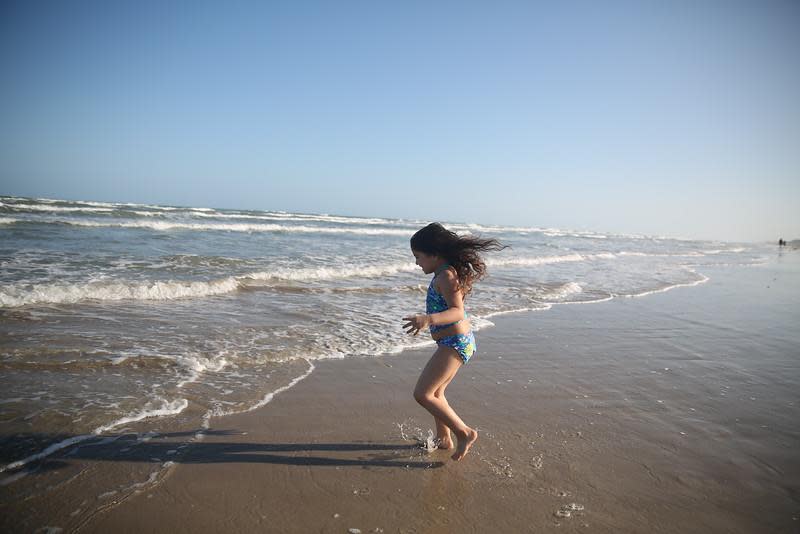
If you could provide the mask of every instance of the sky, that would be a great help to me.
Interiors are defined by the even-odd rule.
[[[773,241],[800,238],[800,3],[795,0],[726,0],[505,2],[342,1],[338,2],[150,2],[1,2],[0,20],[0,195],[289,211],[531,226],[737,241]]]

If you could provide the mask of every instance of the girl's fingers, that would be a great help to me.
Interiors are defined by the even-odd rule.
[[[408,321],[402,326],[406,333],[414,334],[416,337],[423,326],[418,325],[419,321],[419,316],[416,315],[414,316],[403,317],[401,320]]]
[[[405,328],[405,332],[409,334],[412,334],[416,336],[419,333],[420,329],[413,326],[412,326],[408,328]]]

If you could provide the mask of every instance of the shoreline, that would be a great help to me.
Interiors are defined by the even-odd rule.
[[[756,375],[741,375],[742,362],[720,358],[716,346],[734,322],[739,330],[731,349],[759,333],[742,330],[735,315],[711,325],[707,319],[718,312],[713,302],[751,300],[760,290],[752,283],[744,296],[730,293],[731,286],[711,280],[692,289],[707,295],[665,291],[646,299],[613,299],[602,306],[553,306],[548,313],[505,314],[495,327],[480,330],[477,357],[463,368],[448,390],[448,398],[459,413],[481,436],[464,461],[452,462],[447,451],[424,452],[416,443],[434,425],[411,397],[414,381],[431,353],[427,347],[384,356],[313,361],[314,371],[255,410],[213,419],[202,440],[187,445],[156,484],[142,485],[117,503],[73,515],[55,497],[40,500],[42,524],[25,523],[25,529],[49,526],[93,532],[186,531],[198,532],[262,530],[286,532],[333,531],[427,532],[550,529],[599,532],[680,532],[699,529],[708,532],[788,532],[797,526],[799,467],[791,452],[800,442],[790,422],[798,412],[797,395]],[[71,461],[118,467],[168,456],[175,444],[156,436],[139,445],[134,459],[105,458],[101,447],[81,447]],[[725,406],[725,390],[764,387],[782,392],[783,414],[762,409],[746,416],[738,404],[759,406],[755,401]],[[766,280],[767,268],[748,278],[751,267],[719,270],[721,278]],[[80,500],[99,499],[89,479],[70,484]],[[767,421],[781,432],[766,447],[759,423]],[[789,338],[769,350],[775,359],[798,344]],[[729,387],[715,392],[708,385],[723,376]],[[708,439],[718,440],[727,453],[708,451]]]
[[[61,450],[83,441],[99,438],[104,432],[131,423],[146,420],[165,415],[179,416],[188,406],[186,399],[178,399],[184,401],[182,408],[178,409],[169,406],[165,409],[146,412],[144,416],[139,412],[121,418],[108,424],[100,426],[92,432],[73,436],[61,442],[51,444],[41,451],[24,458],[13,461],[0,467],[0,472],[13,471],[28,464],[45,458]],[[306,372],[291,380],[289,384],[277,388],[267,394],[253,405],[245,409],[235,412],[216,414],[209,412],[203,416],[203,428],[207,428],[206,423],[211,419],[248,412],[261,408],[270,402],[274,396],[286,391],[307,377],[315,368],[314,362],[327,361],[335,361],[351,358],[379,357],[383,358],[397,356],[409,351],[425,350],[425,347],[436,345],[434,341],[428,340],[404,346],[397,352],[384,352],[377,354],[338,357],[298,358],[310,366]],[[694,282],[674,284],[663,288],[630,295],[613,295],[595,300],[540,303],[544,308],[528,308],[507,310],[490,313],[479,318],[488,321],[492,317],[548,311],[561,305],[584,304],[599,304],[621,298],[639,298],[684,287],[693,287],[708,282],[709,278],[701,273],[696,273],[704,278]],[[491,328],[496,325],[492,322],[487,326],[474,330],[478,332],[485,328]],[[172,410],[170,414],[160,413]]]

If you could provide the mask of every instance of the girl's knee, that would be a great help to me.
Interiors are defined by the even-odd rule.
[[[431,398],[434,396],[432,393],[424,389],[418,388],[414,390],[413,395],[414,399],[420,404],[424,406],[430,403]]]

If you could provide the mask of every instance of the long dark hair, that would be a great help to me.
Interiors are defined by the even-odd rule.
[[[480,253],[490,251],[498,251],[509,247],[492,238],[483,238],[469,235],[461,236],[444,228],[441,224],[434,222],[417,231],[410,239],[411,249],[428,254],[442,257],[456,270],[459,286],[465,298],[471,291],[473,283],[484,277],[486,273],[486,265]]]

